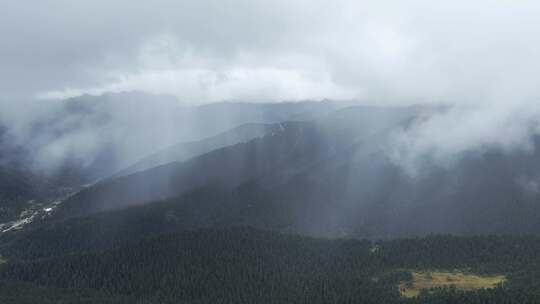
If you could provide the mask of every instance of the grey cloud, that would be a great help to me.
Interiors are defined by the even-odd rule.
[[[429,1],[303,1],[177,1],[162,0],[150,2],[116,1],[75,2],[54,0],[36,2],[7,0],[2,3],[1,30],[3,45],[0,51],[2,90],[4,94],[21,95],[73,89],[80,91],[106,89],[128,79],[141,79],[167,71],[203,70],[212,75],[229,75],[238,70],[252,72],[270,68],[294,72],[300,76],[300,83],[313,82],[313,78],[330,79],[340,90],[332,90],[340,98],[346,90],[349,96],[368,99],[403,100],[410,102],[441,100],[450,101],[488,99],[499,90],[509,90],[534,76],[538,63],[534,58],[540,46],[534,39],[540,30],[536,20],[540,6],[532,1],[515,2],[487,0],[475,2],[457,1],[442,4]],[[153,90],[181,95],[181,91],[153,84]],[[171,80],[178,83],[198,78],[193,75],[183,75]],[[290,85],[283,94],[294,94],[294,85]],[[216,94],[190,94],[196,97]],[[212,90],[202,86],[199,90]]]
[[[180,1],[162,0],[147,2],[120,0],[116,1],[6,0],[0,4],[0,89],[4,98],[63,97],[89,93],[99,94],[110,91],[141,90],[175,95],[184,102],[201,103],[224,99],[272,100],[317,98],[354,99],[366,103],[391,104],[434,103],[450,105],[452,110],[434,116],[395,136],[394,145],[387,150],[395,161],[412,167],[427,153],[444,162],[466,151],[490,147],[527,149],[531,134],[536,134],[539,109],[537,77],[539,70],[540,5],[535,1],[517,1],[497,0],[435,2],[422,0],[398,1],[312,1],[184,0]],[[12,100],[6,107],[17,107]]]

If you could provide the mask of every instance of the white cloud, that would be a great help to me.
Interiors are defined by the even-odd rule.
[[[43,99],[52,99],[73,97],[86,93],[97,95],[107,92],[118,92],[140,90],[152,93],[167,93],[175,95],[182,101],[190,103],[202,103],[215,101],[239,99],[245,101],[265,101],[288,100],[323,99],[329,96],[341,99],[353,99],[359,96],[360,92],[338,86],[324,75],[308,75],[304,71],[267,68],[250,69],[236,68],[225,71],[218,71],[201,69],[165,70],[146,72],[118,77],[116,82],[100,87],[83,90],[73,89],[67,89],[59,91],[52,91],[39,95]]]

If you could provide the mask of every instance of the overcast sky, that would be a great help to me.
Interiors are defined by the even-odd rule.
[[[134,90],[173,94],[186,101],[197,103],[226,99],[246,99],[269,100],[320,98],[374,100],[398,102],[490,102],[508,97],[526,99],[537,98],[540,45],[540,4],[536,1],[503,0],[453,1],[410,1],[238,0],[157,0],[153,1],[111,0],[78,1],[58,0],[2,0],[0,4],[0,90],[3,97],[58,97],[107,91]]]
[[[386,152],[397,162],[414,169],[428,157],[448,163],[464,152],[495,147],[508,151],[531,148],[531,135],[540,134],[539,74],[540,70],[540,2],[513,0],[455,0],[451,1],[415,0],[342,0],[156,0],[152,1],[112,0],[75,1],[67,0],[1,0],[0,5],[0,112],[32,117],[32,111],[14,100],[35,98],[63,98],[81,94],[136,90],[172,94],[185,103],[197,104],[222,100],[273,101],[311,99],[347,99],[374,104],[390,104],[443,103],[453,105],[452,110],[429,118],[398,135]],[[44,108],[45,103],[38,103],[37,108]]]

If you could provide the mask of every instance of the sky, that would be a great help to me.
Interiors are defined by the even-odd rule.
[[[540,50],[540,24],[538,20],[540,5],[537,1],[502,0],[456,1],[408,1],[243,0],[159,0],[148,2],[131,1],[3,0],[0,4],[0,90],[5,98],[35,97],[50,98],[73,96],[86,93],[133,90],[172,94],[187,102],[200,103],[229,99],[257,100],[332,99],[353,99],[397,103],[442,102],[477,103],[519,94],[527,98],[536,98],[536,79],[540,66],[537,56]]]
[[[430,103],[450,105],[453,110],[430,118],[412,129],[397,135],[389,153],[398,162],[415,164],[428,152],[434,157],[447,160],[464,151],[495,146],[504,150],[530,149],[531,135],[539,133],[538,120],[540,109],[538,82],[540,70],[540,3],[536,1],[505,0],[445,1],[405,0],[400,1],[316,0],[157,0],[153,1],[109,0],[78,1],[58,0],[2,0],[0,6],[0,92],[4,107],[17,107],[14,99],[56,99],[80,95],[134,90],[175,95],[183,103],[198,104],[223,100],[271,101],[315,99],[343,99],[372,104],[404,105]]]

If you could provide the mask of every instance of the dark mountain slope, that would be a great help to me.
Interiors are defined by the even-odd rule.
[[[336,167],[331,176],[324,166],[317,166],[303,174],[296,175],[283,185],[268,187],[257,179],[251,180],[232,190],[217,184],[207,185],[190,191],[179,197],[112,212],[101,213],[87,217],[45,223],[17,233],[2,235],[0,252],[11,256],[30,257],[48,256],[58,251],[69,252],[83,249],[106,248],[117,242],[167,232],[203,227],[221,227],[243,225],[288,232],[335,237],[344,235],[375,238],[438,233],[475,234],[497,233],[508,234],[538,233],[540,223],[537,197],[522,191],[513,184],[506,185],[496,178],[489,180],[481,176],[462,177],[480,168],[478,159],[474,159],[475,167],[465,163],[459,175],[454,176],[442,171],[420,180],[408,179],[396,168],[384,163],[360,163],[355,167]],[[384,166],[388,166],[384,173],[377,174],[375,182],[364,177],[366,183],[354,187],[358,174],[353,170],[379,170]],[[484,166],[490,167],[492,162],[503,163],[485,155]],[[478,195],[476,189],[495,192],[489,195]],[[493,175],[506,167],[502,164],[500,169],[493,169],[485,174]],[[324,179],[316,177],[320,169],[325,171]],[[508,160],[508,164],[517,164],[518,160]],[[530,171],[537,170],[531,166]]]
[[[80,137],[90,135],[91,139],[97,141],[90,152],[74,150],[69,156],[76,159],[82,157],[84,161],[83,173],[87,175],[90,181],[110,176],[152,154],[159,153],[173,144],[198,141],[217,135],[245,124],[270,124],[290,120],[306,120],[323,115],[337,109],[339,105],[329,102],[306,102],[262,103],[227,102],[215,103],[198,106],[188,106],[181,103],[173,97],[159,95],[155,96],[137,92],[122,93],[97,96],[84,96],[65,101],[65,107],[48,121],[46,130],[60,128],[75,120],[75,126],[71,126],[68,132],[62,133],[62,137],[77,142]],[[152,168],[150,164],[143,169]],[[166,163],[166,159],[158,164]]]
[[[415,177],[410,176],[387,158],[384,149],[392,133],[414,122],[418,109],[388,109],[353,108],[343,111],[351,117],[346,122],[342,111],[336,113],[336,123],[331,123],[333,115],[311,123],[285,123],[283,131],[244,143],[217,150],[182,163],[170,164],[100,184],[82,191],[65,202],[56,215],[57,220],[161,200],[166,201],[116,214],[107,221],[129,222],[136,226],[137,220],[154,224],[155,231],[196,227],[243,225],[320,236],[358,236],[372,238],[394,237],[437,233],[474,234],[516,234],[540,232],[540,194],[534,186],[540,170],[540,152],[505,153],[490,149],[483,153],[469,153],[453,166],[448,168],[434,166]],[[377,128],[352,128],[355,124],[360,126],[363,118],[377,115],[392,117]]]
[[[203,186],[208,183],[216,182],[231,189],[251,179],[262,178],[266,187],[285,182],[292,176],[330,158],[359,141],[376,140],[380,136],[379,132],[387,132],[397,125],[402,124],[415,117],[418,111],[414,108],[402,108],[392,109],[365,107],[353,107],[335,113],[312,122],[291,122],[274,125],[267,136],[244,143],[220,149],[182,163],[171,163],[128,176],[106,181],[81,192],[65,203],[63,209],[78,215],[96,211],[121,207],[174,196],[192,188]],[[220,143],[228,141],[226,134],[219,137],[200,142],[196,146],[196,150],[201,146],[213,145],[213,141]],[[77,205],[82,206],[79,212],[75,211]],[[374,143],[369,143],[362,146],[367,147]],[[190,148],[184,151],[189,154]]]
[[[118,172],[149,155],[160,151],[177,143],[199,141],[245,124],[270,124],[290,120],[308,120],[330,112],[341,106],[331,102],[299,102],[265,103],[225,102],[195,106],[184,105],[174,97],[163,95],[152,95],[139,92],[125,92],[97,96],[85,95],[65,100],[51,101],[47,109],[35,105],[36,109],[28,109],[35,115],[27,115],[24,120],[15,122],[4,122],[5,131],[15,139],[7,144],[16,144],[19,151],[13,151],[8,157],[24,162],[29,168],[47,171],[48,174],[63,170],[72,172],[70,177],[79,179],[84,183],[90,183]],[[0,152],[7,151],[4,141],[0,146]]]
[[[40,210],[44,203],[50,204],[83,187],[103,179],[137,161],[141,161],[120,174],[128,174],[174,161],[182,161],[218,148],[249,140],[280,128],[276,125],[267,125],[268,122],[275,123],[288,119],[307,119],[321,115],[339,106],[330,102],[301,102],[274,104],[220,103],[201,106],[184,106],[173,97],[132,92],[94,96],[83,96],[61,101],[51,101],[47,110],[32,109],[35,115],[24,116],[29,120],[14,125],[0,121],[0,223],[19,219],[21,212],[31,209]],[[179,142],[185,142],[164,150],[163,148]]]
[[[104,182],[82,191],[65,202],[58,214],[69,216],[86,214],[103,210],[119,208],[165,198],[172,197],[190,189],[212,183],[218,183],[222,186],[231,189],[251,179],[265,175],[270,176],[277,182],[285,175],[292,175],[313,163],[329,155],[331,146],[329,142],[324,140],[322,135],[317,135],[321,131],[312,123],[294,123],[290,122],[281,124],[282,130],[261,138],[255,139],[251,141],[216,150],[182,163],[172,163],[124,177]]]

